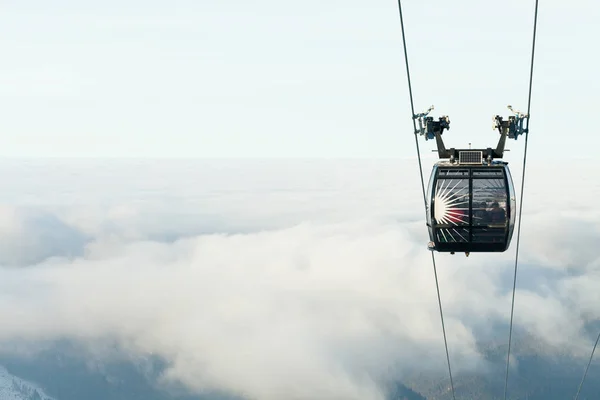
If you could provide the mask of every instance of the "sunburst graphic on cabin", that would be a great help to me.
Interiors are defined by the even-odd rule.
[[[460,180],[455,183],[449,180],[440,184],[437,189],[434,200],[434,217],[437,223],[453,225],[468,224],[468,214],[469,210],[468,205],[468,186],[457,188],[461,182]],[[443,183],[446,183],[445,188]]]

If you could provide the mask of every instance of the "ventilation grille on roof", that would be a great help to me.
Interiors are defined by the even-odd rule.
[[[483,152],[481,151],[459,151],[459,163],[462,164],[482,164],[483,160]]]

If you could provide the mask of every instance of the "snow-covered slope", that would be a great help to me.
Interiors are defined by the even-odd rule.
[[[49,396],[39,387],[33,383],[24,380],[10,374],[4,367],[0,366],[0,400],[56,400]]]

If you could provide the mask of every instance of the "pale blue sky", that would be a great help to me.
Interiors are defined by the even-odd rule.
[[[77,1],[5,0],[0,6],[0,109],[0,157],[89,157],[108,156],[151,157],[411,157],[415,154],[396,0],[217,1],[213,0],[148,1],[134,0]],[[450,147],[495,145],[498,134],[491,130],[493,114],[508,115],[507,104],[526,110],[534,0],[482,1],[405,0],[403,6],[417,112],[435,104],[434,115],[448,114],[453,122],[445,140]],[[599,37],[600,4],[590,0],[560,1],[540,0],[532,114],[530,147],[532,158],[563,148],[591,158],[600,142],[594,125],[598,90],[596,42]],[[509,143],[511,162],[520,158],[523,143]],[[422,148],[428,153],[434,146],[432,141]]]

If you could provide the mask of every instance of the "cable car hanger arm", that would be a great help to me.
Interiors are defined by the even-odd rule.
[[[427,116],[434,108],[433,104],[428,110],[422,113],[413,115],[413,119],[418,121],[419,126],[414,133],[425,137],[426,141],[435,138],[438,151],[438,155],[440,159],[449,159],[452,161],[458,158],[460,151],[481,151],[485,159],[489,162],[495,158],[499,159],[503,158],[505,147],[506,138],[517,139],[520,134],[527,133],[528,129],[523,127],[524,121],[529,118],[529,115],[516,111],[509,104],[508,109],[512,111],[515,115],[510,115],[506,121],[502,116],[496,115],[494,118],[494,124],[493,129],[498,129],[501,136],[495,149],[490,148],[484,149],[457,149],[453,148],[447,149],[441,136],[444,130],[450,130],[450,121],[448,116],[439,117],[435,122],[433,117]]]

